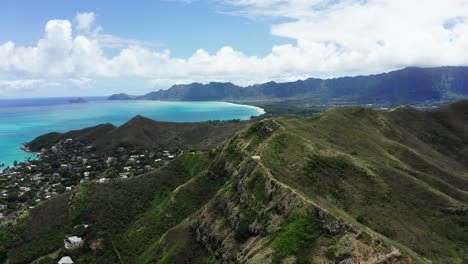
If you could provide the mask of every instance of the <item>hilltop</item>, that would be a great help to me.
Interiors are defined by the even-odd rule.
[[[290,99],[319,103],[342,102],[355,103],[394,104],[423,103],[427,101],[453,101],[468,97],[468,67],[449,67],[427,68],[410,67],[404,69],[375,75],[324,79],[311,78],[304,80],[282,83],[270,82],[244,87],[239,86],[229,83],[212,82],[207,84],[195,83],[183,85],[175,85],[168,89],[156,91],[140,96],[131,96],[124,94],[112,95],[108,100],[167,100],[190,101],[237,101],[282,100]]]
[[[14,225],[3,229],[0,238],[9,263],[26,263],[50,253],[56,253],[42,259],[46,264],[67,253],[78,263],[368,263],[465,263],[468,259],[468,101],[462,101],[431,111],[420,111],[405,105],[388,111],[357,107],[334,109],[308,117],[275,117],[253,121],[217,143],[210,150],[182,154],[165,166],[137,177],[102,184],[86,182],[77,189],[54,198],[38,206]],[[81,249],[67,252],[63,249],[63,238],[79,234],[85,241]],[[90,224],[86,231],[75,227],[82,224]],[[112,131],[117,128],[104,126],[100,128]],[[138,117],[135,122],[146,122],[144,118]]]
[[[249,122],[231,121],[189,123],[161,122],[140,116],[136,116],[124,124],[118,127],[111,124],[104,124],[80,130],[72,131],[65,133],[50,133],[39,137],[35,139],[28,144],[32,151],[40,151],[40,149],[49,147],[60,139],[65,139],[70,138],[87,142],[95,147],[98,151],[107,152],[113,151],[119,147],[149,148],[170,147],[174,148],[190,146],[196,149],[201,149],[211,147],[230,137],[233,133],[247,126]]]

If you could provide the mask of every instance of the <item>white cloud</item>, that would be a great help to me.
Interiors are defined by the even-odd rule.
[[[81,89],[86,89],[91,87],[95,82],[95,81],[96,80],[84,77],[83,77],[79,78],[71,78],[67,80],[70,84]]]
[[[236,7],[231,13],[237,15],[243,15],[253,18],[262,16],[286,18],[291,21],[274,25],[270,31],[274,35],[297,40],[297,45],[273,47],[273,51],[278,48],[278,54],[285,55],[283,62],[292,59],[298,63],[290,68],[310,68],[312,72],[335,72],[346,73],[358,71],[378,71],[413,65],[426,66],[453,65],[464,65],[468,63],[468,55],[462,51],[468,47],[468,24],[464,19],[468,14],[468,2],[464,0],[434,1],[412,0],[371,0],[367,1],[357,0],[331,1],[307,0],[226,0],[226,4]]]
[[[134,45],[151,48],[158,47],[162,46],[162,44],[148,41],[143,41],[125,38],[109,34],[102,33],[103,29],[101,26],[94,27],[96,15],[92,12],[85,12],[76,14],[75,19],[77,22],[76,28],[78,32],[93,40],[98,40],[101,47],[104,48],[109,48],[118,49]]]
[[[139,46],[149,48],[155,48],[163,46],[163,44],[155,42],[138,40],[126,38],[121,37],[109,34],[102,34],[98,32],[100,31],[96,31],[93,35],[89,36],[90,37],[95,39],[99,41],[101,47],[104,48],[108,48],[117,49],[124,48],[130,46]]]
[[[66,20],[51,20],[46,25],[44,37],[34,46],[18,46],[11,42],[0,45],[0,74],[16,74],[33,79],[63,79],[84,80],[102,78],[140,77],[146,79],[149,84],[159,85],[195,81],[229,81],[244,85],[272,80],[283,81],[307,77],[312,75],[333,76],[366,72],[376,72],[408,66],[468,65],[468,21],[468,4],[461,0],[440,1],[406,0],[346,0],[342,1],[320,0],[228,0],[223,3],[229,6],[229,13],[251,17],[265,16],[276,18],[286,18],[286,22],[277,22],[271,29],[271,34],[294,40],[294,44],[274,45],[270,53],[262,57],[250,56],[227,45],[212,55],[201,48],[187,58],[174,58],[169,50],[155,50],[151,44],[103,34],[100,27],[94,27],[94,13],[82,13],[77,16],[77,33],[73,34],[70,22]],[[104,50],[109,47],[118,48],[116,56],[106,56]]]
[[[0,91],[30,91],[35,89],[38,87],[47,87],[58,86],[62,85],[60,83],[39,79],[26,79],[24,80],[0,80]]]
[[[90,32],[91,30],[91,28],[95,21],[95,14],[92,12],[82,12],[84,13],[79,13],[76,15],[77,27],[76,25],[77,30],[85,32]]]

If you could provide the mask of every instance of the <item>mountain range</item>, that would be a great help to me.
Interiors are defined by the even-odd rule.
[[[309,79],[283,83],[270,82],[244,87],[229,83],[212,82],[207,84],[195,83],[183,85],[175,85],[168,89],[156,91],[140,96],[133,96],[125,94],[117,94],[110,96],[108,100],[167,100],[190,101],[250,101],[284,99],[296,99],[319,103],[332,102],[373,103],[398,104],[419,103],[429,101],[453,101],[468,97],[468,67],[448,67],[426,68],[410,67],[404,69],[375,75],[326,79],[309,78]]]
[[[38,206],[6,231],[11,239],[4,246],[9,263],[26,263],[63,247],[63,238],[72,234],[75,226],[85,223],[91,228],[82,238],[87,242],[81,250],[67,253],[72,255],[76,263],[354,263],[468,263],[468,101],[461,101],[435,110],[423,111],[404,106],[387,111],[358,107],[332,109],[309,117],[278,116],[248,121],[245,125],[237,125],[213,143],[209,149],[183,154],[159,169],[130,179],[106,183],[84,183],[75,190],[58,196]],[[103,126],[72,132],[83,140],[88,139],[98,145],[135,135],[145,135],[155,144],[166,144],[168,137],[158,142],[157,135],[167,127],[177,130],[175,125],[138,117],[121,127]],[[50,134],[35,142],[37,147],[60,138],[62,134]],[[181,132],[173,132],[179,137],[192,137],[185,126],[180,125]],[[105,141],[94,137],[104,131]],[[145,140],[132,140],[132,144],[144,144]]]

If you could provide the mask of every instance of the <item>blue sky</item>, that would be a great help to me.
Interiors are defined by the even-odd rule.
[[[94,95],[106,95],[117,92],[140,94],[159,89],[165,89],[176,83],[228,81],[241,85],[247,85],[268,81],[288,81],[313,77],[325,78],[388,71],[407,66],[467,65],[468,31],[468,8],[463,0],[437,1],[371,0],[367,1],[355,0],[331,1],[325,0],[223,0],[97,1],[86,0],[74,1],[44,0],[39,1],[3,0],[0,4],[0,98]],[[419,12],[424,5],[425,12]]]
[[[185,1],[156,0],[134,1],[114,1],[108,0],[100,1],[82,0],[78,1],[48,0],[35,1],[25,0],[5,0],[1,2],[0,17],[0,43],[11,41],[22,45],[34,44],[43,34],[44,25],[51,19],[73,19],[78,12],[94,12],[104,31],[130,39],[143,40],[160,44],[159,48],[170,48],[174,56],[189,56],[201,47],[209,52],[215,52],[224,46],[229,45],[252,55],[267,55],[274,44],[290,43],[293,41],[284,38],[273,36],[269,33],[271,25],[277,19],[267,18],[253,20],[244,17],[222,14],[230,8],[212,1],[193,1],[189,3]]]

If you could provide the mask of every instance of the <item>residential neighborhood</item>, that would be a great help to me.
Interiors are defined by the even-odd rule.
[[[43,148],[38,155],[38,159],[31,159],[20,163],[16,162],[14,166],[4,168],[0,173],[0,226],[6,225],[27,212],[42,202],[62,193],[74,190],[82,181],[93,181],[99,183],[105,183],[111,181],[128,179],[163,166],[169,161],[184,152],[191,151],[190,148],[169,150],[164,149],[144,150],[120,147],[110,154],[98,152],[94,146],[80,141],[69,138],[61,140],[49,148]],[[24,146],[22,150],[29,150],[29,146]]]

